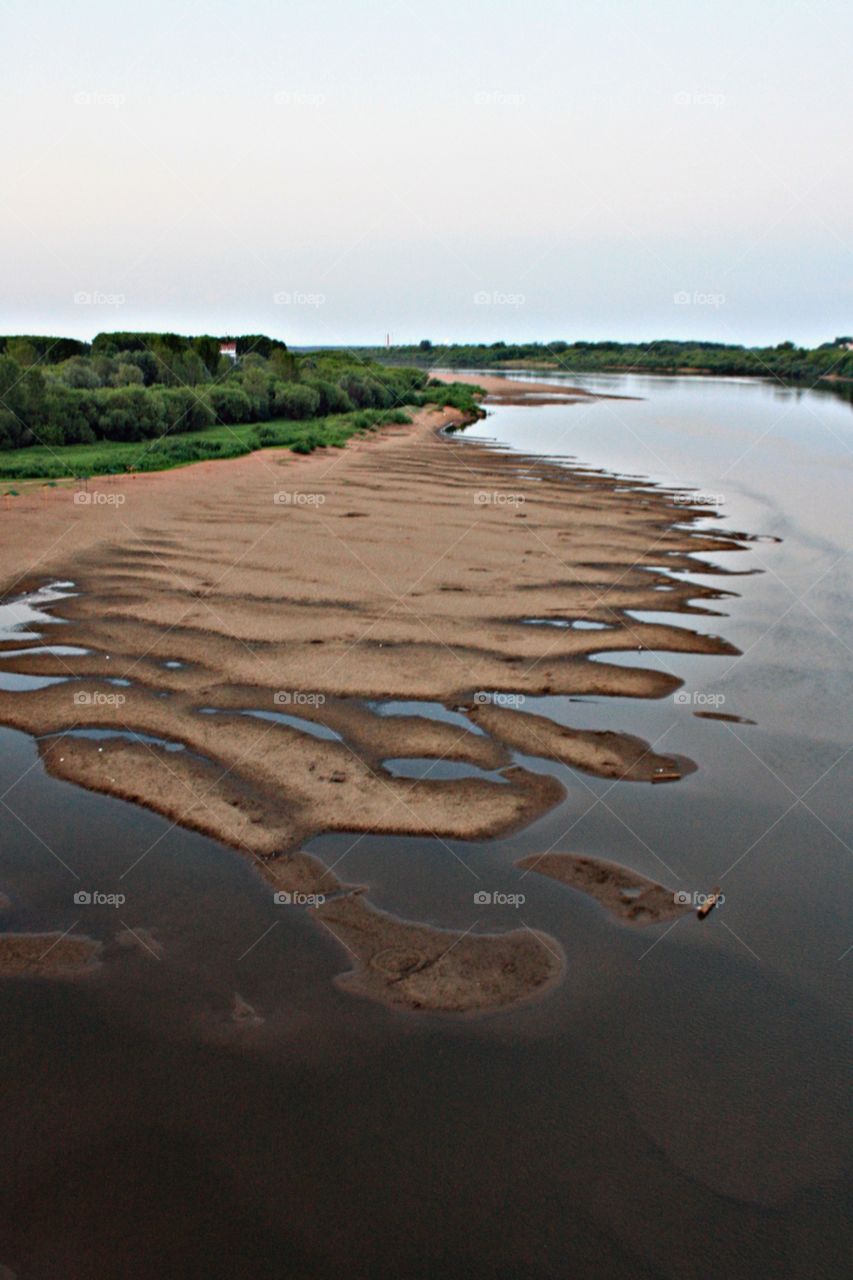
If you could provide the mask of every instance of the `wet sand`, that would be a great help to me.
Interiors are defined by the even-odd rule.
[[[691,907],[677,902],[675,892],[623,866],[605,860],[559,852],[528,855],[516,864],[525,870],[546,876],[592,897],[622,922],[635,925],[652,925],[662,923],[690,913]]]
[[[281,450],[159,474],[91,481],[83,503],[67,489],[28,488],[0,528],[0,584],[8,595],[57,579],[74,581],[77,594],[51,609],[64,622],[42,641],[86,648],[85,655],[25,654],[2,660],[5,670],[68,680],[29,692],[0,692],[0,721],[39,736],[43,763],[52,775],[139,804],[229,844],[251,858],[273,890],[327,894],[316,921],[334,929],[352,971],[340,980],[349,989],[399,1007],[455,1011],[496,1008],[537,993],[558,976],[560,947],[540,933],[458,934],[385,915],[302,848],[311,837],[330,830],[480,840],[512,833],[553,807],[565,794],[556,779],[511,764],[513,749],[610,777],[652,782],[657,772],[688,773],[691,763],[659,756],[631,735],[570,730],[523,710],[523,699],[546,694],[663,697],[680,685],[666,672],[588,660],[607,651],[737,652],[724,641],[675,626],[638,623],[627,610],[659,610],[665,585],[667,608],[693,612],[708,589],[670,579],[660,569],[699,569],[695,555],[743,548],[731,535],[689,531],[693,513],[669,493],[459,440],[440,430],[462,421],[455,411],[425,411],[409,426],[303,459]],[[427,714],[382,716],[367,704],[387,699],[431,702],[468,709],[470,729]],[[402,758],[449,761],[499,777],[396,777],[385,761]],[[390,975],[374,959],[384,951],[427,957]],[[533,617],[606,623],[601,631],[528,625]],[[0,652],[34,643],[19,633]],[[99,739],[75,735],[94,728],[118,735]],[[536,387],[512,395],[540,404]]]
[[[572,729],[554,722],[547,717],[487,704],[475,704],[469,712],[470,718],[493,737],[523,754],[558,761],[597,776],[621,780],[650,782],[678,779],[695,770],[695,764],[683,757],[659,754],[640,738],[624,733]]]
[[[430,376],[437,381],[447,383],[460,382],[478,386],[487,394],[489,400],[496,405],[567,404],[598,399],[603,397],[574,386],[528,380],[513,380],[493,374],[461,373],[451,370],[432,371]]]
[[[0,934],[0,975],[30,977],[65,978],[91,972],[96,968],[101,947],[96,940],[81,935],[53,933],[7,933]]]
[[[406,1009],[427,1009],[464,1013],[500,1008],[545,990],[562,972],[565,960],[556,940],[526,927],[500,934],[471,933],[463,934],[401,920],[372,908],[360,894],[352,894],[331,900],[315,910],[322,924],[349,949],[356,963],[352,971],[337,978],[338,985],[348,991]]]

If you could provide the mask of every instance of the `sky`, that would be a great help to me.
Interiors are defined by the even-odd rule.
[[[434,0],[238,0],[152,0],[131,7],[92,0],[0,0],[0,47],[3,51],[0,211],[0,333],[59,333],[86,338],[107,329],[270,334],[293,345],[447,341],[695,338],[755,344],[792,340],[809,346],[853,331],[853,172],[848,157],[853,89],[849,58],[853,11],[848,0]]]

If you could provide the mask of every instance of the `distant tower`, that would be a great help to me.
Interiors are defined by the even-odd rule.
[[[390,348],[391,342],[391,337],[390,332],[386,332],[385,338],[385,342],[386,348]]]

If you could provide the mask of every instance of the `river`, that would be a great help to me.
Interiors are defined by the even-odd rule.
[[[3,889],[12,899],[7,928],[57,931],[75,927],[74,885],[45,847],[70,850],[82,884],[112,890],[137,851],[159,842],[134,877],[128,904],[86,914],[87,932],[155,927],[164,955],[132,947],[93,982],[0,981],[4,1161],[1,1261],[23,1280],[178,1277],[554,1278],[708,1280],[845,1276],[851,1253],[849,1137],[851,923],[851,503],[853,412],[844,397],[742,380],[570,375],[563,379],[612,397],[578,405],[499,408],[466,435],[706,496],[714,525],[751,534],[747,552],[722,554],[712,573],[690,575],[720,593],[712,614],[680,620],[732,640],[742,657],[616,654],[607,661],[658,665],[684,679],[683,689],[665,700],[528,698],[525,707],[579,728],[628,730],[699,765],[676,785],[653,787],[599,779],[533,758],[520,762],[561,778],[567,800],[517,836],[458,848],[490,888],[525,898],[488,916],[490,929],[526,923],[558,938],[568,959],[565,981],[541,1000],[497,1015],[462,1019],[404,1014],[348,996],[331,984],[342,952],[299,911],[277,916],[246,860],[151,813],[45,776],[29,737],[2,729]],[[369,882],[374,903],[403,916],[465,930],[471,923],[471,879],[447,841],[327,834],[308,847],[331,863],[347,848],[347,880]],[[690,894],[720,886],[725,900],[700,927],[692,916],[648,931],[620,927],[592,900],[513,866],[520,856],[553,848],[609,858]],[[233,990],[269,1013],[262,1045],[241,1048],[228,1015]],[[236,960],[233,936],[257,938],[268,916],[271,933]]]

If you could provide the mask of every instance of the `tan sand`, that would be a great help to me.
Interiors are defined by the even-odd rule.
[[[689,533],[690,511],[664,491],[637,491],[605,474],[568,469],[444,435],[439,428],[461,420],[457,412],[426,410],[409,426],[302,459],[282,449],[166,473],[92,481],[84,504],[67,488],[28,487],[0,523],[0,587],[15,593],[52,579],[73,579],[80,594],[53,608],[68,624],[49,632],[50,641],[90,648],[84,656],[24,655],[3,662],[8,670],[66,676],[70,682],[29,693],[0,693],[0,721],[37,735],[60,735],[78,726],[107,728],[185,744],[178,753],[140,740],[42,737],[44,766],[55,776],[137,803],[243,850],[274,889],[339,895],[351,887],[301,848],[323,831],[358,831],[476,841],[518,830],[561,800],[563,789],[553,778],[509,765],[515,749],[609,776],[649,781],[653,771],[673,763],[630,735],[568,730],[542,717],[502,707],[494,695],[584,694],[662,697],[680,684],[665,668],[661,652],[733,653],[730,645],[677,626],[638,624],[627,610],[692,610],[711,590],[667,579],[656,566],[697,569],[688,553],[743,549],[731,536]],[[502,1006],[551,982],[558,946],[527,930],[494,938],[474,932],[437,958],[449,935],[427,926],[394,921],[361,896],[333,896],[317,915],[359,959],[346,987],[400,1006],[451,1010]],[[395,777],[384,762],[406,756],[502,771],[502,781],[475,776],[446,781]],[[471,708],[470,729],[422,715],[378,716],[367,700],[421,700]],[[396,947],[414,929],[428,962],[388,985],[372,964],[373,951]],[[654,650],[643,666],[627,667],[589,658],[607,651]],[[606,631],[524,625],[529,617],[604,621]],[[291,725],[239,714],[250,709],[298,717]],[[338,737],[313,737],[312,726]]]
[[[527,928],[496,935],[447,931],[401,920],[373,908],[358,892],[333,899],[312,911],[321,922],[350,952],[355,967],[337,980],[339,986],[355,994],[371,997],[402,1008],[461,1013],[500,1008],[544,991],[563,972],[563,954],[555,939]]]
[[[461,382],[481,387],[491,402],[504,405],[573,403],[584,400],[594,400],[602,397],[574,386],[529,380],[511,379],[496,374],[462,373],[452,370],[432,371],[430,376],[437,381],[448,383]]]
[[[658,924],[691,912],[692,907],[676,902],[674,892],[626,867],[604,860],[558,852],[529,855],[515,864],[527,871],[547,876],[591,896],[622,922],[634,925]]]
[[[96,968],[101,946],[93,939],[79,935],[55,933],[2,933],[0,937],[0,976],[19,976],[61,978],[74,977],[91,972]]]
[[[683,757],[657,754],[643,739],[627,734],[604,731],[588,731],[573,729],[558,724],[546,717],[504,707],[481,703],[473,705],[469,712],[470,718],[493,737],[522,754],[558,761],[598,776],[623,780],[651,782],[658,780],[661,774],[677,773],[682,776],[695,770],[695,764]]]

